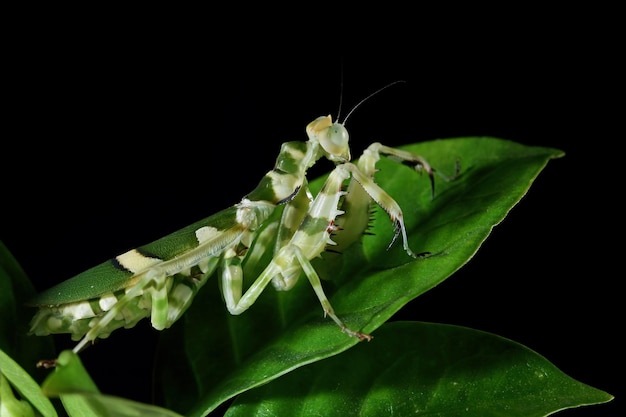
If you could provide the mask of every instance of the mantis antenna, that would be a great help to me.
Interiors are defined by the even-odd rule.
[[[352,108],[343,121],[342,124],[346,125],[345,124],[352,113],[362,104],[366,101],[388,88],[396,84],[407,82],[403,80],[398,80],[393,82],[392,82],[380,88],[367,96],[360,101]],[[338,113],[337,120],[339,120],[339,115]],[[341,85],[343,91],[343,82]],[[340,107],[341,105],[341,96],[340,98]]]

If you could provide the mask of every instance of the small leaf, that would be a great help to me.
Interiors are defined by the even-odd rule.
[[[98,389],[88,373],[83,366],[81,361],[77,354],[70,350],[66,350],[61,352],[56,362],[55,370],[45,379],[42,385],[42,389],[45,395],[49,397],[57,397],[63,394],[70,393],[99,393]]]
[[[65,350],[59,355],[54,372],[43,382],[42,389],[46,395],[54,397],[59,396],[70,417],[183,417],[170,410],[117,397],[100,394],[98,389],[76,354],[70,350]]]
[[[34,411],[30,404],[26,401],[15,398],[12,388],[2,373],[0,371],[0,416],[21,417],[35,417]]]
[[[412,322],[387,323],[377,331],[377,338],[370,343],[361,344],[347,352],[299,369],[262,387],[251,390],[239,396],[225,416],[232,417],[277,415],[302,416],[321,415],[331,417],[390,415],[401,417],[405,416],[426,415],[434,417],[543,417],[567,408],[603,403],[611,400],[613,396],[570,378],[541,356],[522,345],[498,336],[458,326]]]
[[[23,400],[27,401],[41,413],[45,417],[56,417],[57,414],[50,400],[44,396],[39,386],[23,368],[15,361],[7,355],[4,351],[0,350],[0,378],[7,380],[3,384],[3,393],[0,393],[0,402],[8,401],[4,394],[12,388],[8,386],[7,381],[17,390]]]

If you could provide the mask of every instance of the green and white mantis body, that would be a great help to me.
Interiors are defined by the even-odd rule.
[[[342,123],[332,121],[331,116],[321,116],[306,126],[308,141],[285,142],[282,146],[274,167],[263,177],[258,186],[238,203],[156,241],[129,251],[84,272],[41,293],[30,304],[39,308],[31,323],[31,334],[40,335],[70,333],[73,340],[80,340],[73,350],[77,353],[97,338],[105,338],[118,328],[132,328],[141,319],[150,317],[153,328],[160,330],[168,328],[182,316],[199,290],[215,272],[220,276],[223,295],[227,309],[233,315],[241,314],[251,306],[271,281],[276,290],[287,291],[293,287],[302,273],[308,278],[325,312],[344,332],[361,340],[371,340],[370,335],[348,328],[335,313],[322,287],[320,279],[311,262],[329,247],[340,252],[359,239],[368,226],[373,201],[386,212],[397,230],[390,245],[401,235],[404,249],[410,257],[419,257],[409,247],[401,207],[373,181],[376,163],[382,155],[412,168],[418,172],[426,172],[434,191],[434,169],[420,156],[375,143],[366,148],[357,165],[351,162],[348,132]],[[321,158],[326,158],[336,164],[319,193],[313,198],[307,183],[307,171]],[[269,250],[273,251],[272,259],[247,290],[243,291],[243,261],[253,262]],[[284,208],[279,224],[268,224],[270,216],[282,204]],[[276,240],[272,249],[270,242]]]

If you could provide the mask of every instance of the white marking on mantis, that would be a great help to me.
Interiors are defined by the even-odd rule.
[[[148,257],[142,254],[136,249],[133,249],[129,251],[116,257],[116,259],[122,267],[133,273],[137,273],[163,261],[161,259]]]
[[[103,311],[107,311],[111,309],[116,302],[117,304],[117,298],[112,294],[107,294],[102,296],[101,296],[98,303],[100,307]]]
[[[67,315],[72,317],[76,320],[81,320],[79,319],[94,317],[95,313],[91,307],[90,303],[77,303],[66,306],[64,311]]]
[[[195,232],[198,243],[201,244],[210,240],[218,236],[221,232],[217,229],[214,227],[205,226],[200,228]]]
[[[267,175],[273,180],[274,190],[278,195],[288,195],[293,192],[293,180],[292,176],[272,171],[272,172]]]

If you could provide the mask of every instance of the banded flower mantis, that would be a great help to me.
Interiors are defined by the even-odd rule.
[[[182,316],[199,290],[214,273],[219,275],[226,308],[233,316],[243,313],[253,304],[270,282],[277,291],[289,291],[303,273],[308,279],[325,313],[347,334],[360,340],[371,340],[371,335],[350,328],[336,315],[323,289],[319,276],[311,262],[330,248],[340,253],[357,240],[367,230],[373,202],[384,210],[395,227],[395,234],[389,247],[401,236],[404,250],[410,257],[421,257],[410,249],[401,208],[374,180],[377,161],[383,156],[428,175],[433,196],[435,173],[447,181],[453,179],[436,170],[421,156],[389,147],[377,142],[367,148],[356,164],[351,162],[348,133],[343,123],[333,121],[330,115],[317,118],[306,126],[308,141],[283,142],[273,169],[266,173],[257,186],[238,203],[156,241],[126,252],[88,270],[37,295],[30,304],[38,309],[32,320],[30,333],[39,336],[60,333],[70,333],[72,340],[79,341],[73,350],[76,354],[98,338],[105,338],[118,328],[131,328],[144,318],[150,317],[152,326],[159,331],[168,328]],[[307,172],[322,157],[336,164],[317,196],[313,196],[308,186]],[[272,259],[250,286],[243,292],[243,262],[255,262],[271,249]],[[270,220],[274,211],[282,206],[283,210],[279,220]]]

